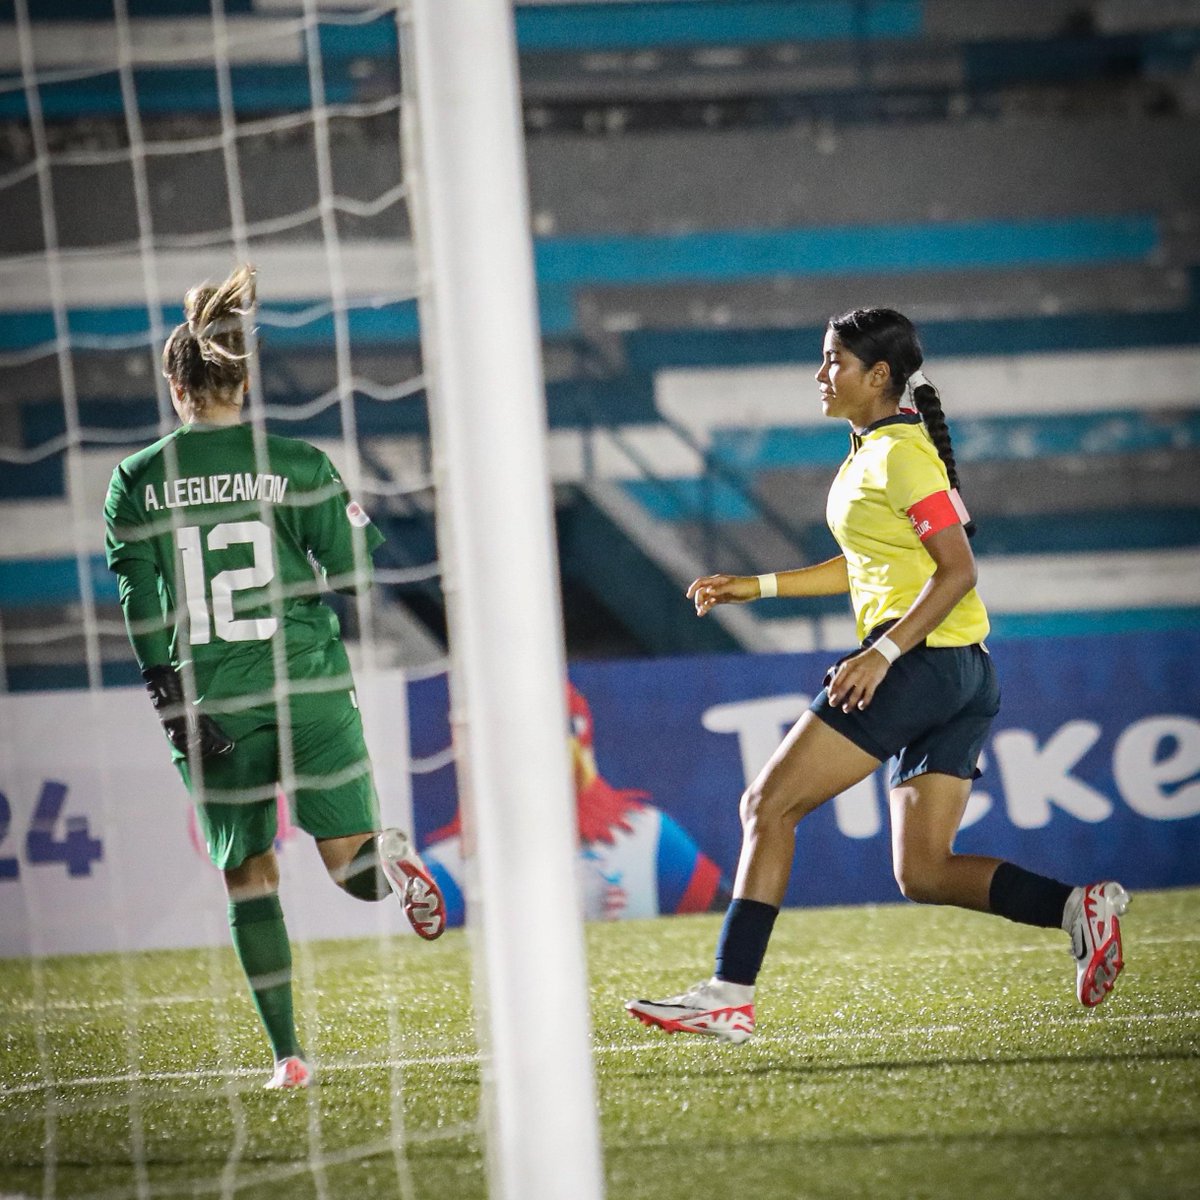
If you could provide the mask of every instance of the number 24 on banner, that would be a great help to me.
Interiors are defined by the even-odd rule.
[[[65,817],[65,834],[56,834],[56,827],[61,819],[67,792],[66,785],[55,781],[45,781],[25,835],[25,857],[30,864],[45,864],[62,863],[70,876],[91,875],[91,863],[102,860],[103,855],[102,841],[90,836],[86,817]],[[5,795],[0,792],[0,848],[7,838],[12,818],[11,808]],[[19,874],[19,860],[14,857],[0,855],[0,881],[17,878]]]

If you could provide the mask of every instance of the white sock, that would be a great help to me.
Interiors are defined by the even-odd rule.
[[[709,983],[719,999],[731,1006],[736,1007],[754,1002],[755,985],[745,985],[723,980],[713,976]]]

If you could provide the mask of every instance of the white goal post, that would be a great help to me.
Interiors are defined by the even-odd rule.
[[[452,652],[451,689],[466,837],[474,842],[476,863],[468,894],[477,958],[487,982],[480,1004],[491,1182],[503,1200],[596,1200],[603,1192],[581,913],[575,879],[574,809],[566,747],[565,668],[546,442],[546,423],[512,10],[509,0],[410,0],[404,62],[406,169],[422,275],[421,325],[436,473],[439,539]]]

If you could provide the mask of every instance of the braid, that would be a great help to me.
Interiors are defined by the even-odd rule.
[[[946,469],[951,488],[957,491],[960,485],[949,428],[942,407],[939,393],[932,384],[925,382],[914,388],[912,393],[915,404],[933,444]],[[975,521],[969,521],[964,528],[968,536],[973,536],[976,530]]]
[[[913,394],[914,401],[932,441],[947,471],[951,487],[958,489],[959,482],[950,434],[937,390],[931,384],[923,384],[914,389]]]
[[[916,386],[912,388],[913,398],[931,440],[946,470],[951,488],[957,491],[960,485],[950,434],[937,390],[920,374],[924,353],[915,327],[907,317],[891,308],[865,308],[853,310],[830,320],[829,328],[841,343],[867,366],[883,361],[889,366],[891,385],[890,394],[898,403],[915,375]],[[965,525],[967,536],[973,536],[975,529],[974,521]]]

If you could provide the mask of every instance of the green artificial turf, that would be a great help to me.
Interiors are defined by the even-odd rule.
[[[1113,997],[1093,1013],[1077,1006],[1065,937],[968,913],[911,906],[786,911],[779,920],[757,1000],[758,1034],[742,1047],[646,1029],[622,1012],[624,998],[677,992],[708,973],[719,918],[701,917],[590,926],[588,935],[595,1055],[609,1200],[940,1198],[1039,1200],[1085,1195],[1152,1200],[1200,1196],[1200,890],[1139,894],[1125,924],[1127,969]],[[454,930],[434,945],[409,938],[297,948],[298,1009],[305,1046],[319,1069],[319,1085],[306,1092],[264,1093],[269,1057],[229,950],[0,962],[0,1197],[235,1196],[239,1198],[469,1200],[487,1195],[467,940]]]

